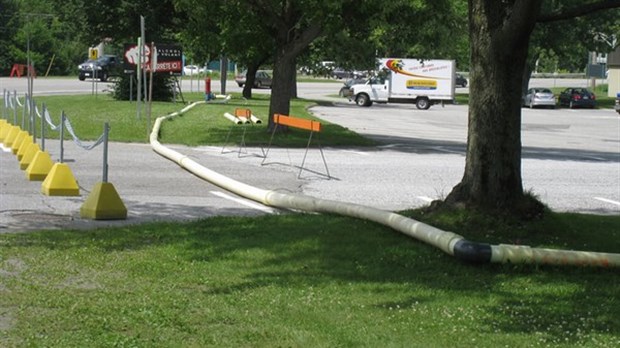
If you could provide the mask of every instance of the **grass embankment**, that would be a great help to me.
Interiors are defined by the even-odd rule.
[[[116,101],[107,95],[81,95],[79,96],[53,96],[36,98],[37,104],[45,103],[55,124],[59,124],[61,112],[64,110],[78,137],[85,140],[95,140],[103,133],[103,123],[108,122],[111,129],[109,135],[111,141],[126,142],[146,142],[149,119],[146,112],[146,108],[142,106],[140,118],[138,118],[136,102]],[[162,143],[184,144],[191,146],[210,144],[223,144],[233,124],[222,115],[226,112],[234,114],[235,108],[248,108],[264,122],[257,125],[248,125],[245,140],[248,146],[265,145],[269,142],[270,134],[267,130],[267,117],[269,106],[268,95],[255,94],[253,100],[244,100],[236,93],[228,104],[211,103],[194,108],[182,117],[175,118],[163,127],[160,136]],[[322,121],[322,130],[318,137],[322,146],[372,146],[374,142],[338,125]],[[284,134],[278,134],[278,146],[301,147],[307,146],[308,136],[307,131],[292,129]],[[185,106],[181,103],[154,102],[152,108],[151,126],[156,118],[180,110]],[[310,119],[317,119],[306,110],[316,102],[305,100],[293,100],[291,104],[290,115]],[[203,93],[185,94],[186,101],[203,101]],[[235,137],[241,137],[242,125],[233,129]],[[48,129],[45,134],[58,139],[58,132],[53,132]]]
[[[0,235],[0,347],[237,347],[241,346],[264,347],[499,347],[616,347],[620,345],[620,289],[617,270],[503,265],[465,265],[431,247],[373,223],[329,215],[290,214],[252,218],[219,217],[186,223],[158,223],[88,231],[51,231],[23,234]],[[436,216],[405,212],[432,225],[461,234],[470,240],[620,253],[620,217],[549,213],[542,221],[518,224],[460,212]],[[101,132],[103,122],[110,122],[112,140],[143,141],[146,135],[145,118],[136,121],[135,106],[100,97],[94,101],[88,96],[45,98],[55,116],[63,106],[79,135],[90,134],[94,140]],[[237,106],[252,108],[258,116],[264,117],[265,100],[205,106],[164,125],[162,142],[195,144],[221,141],[231,126],[220,114]],[[161,104],[153,113],[159,115],[180,109],[180,105]],[[298,102],[291,113],[306,117],[304,103]]]

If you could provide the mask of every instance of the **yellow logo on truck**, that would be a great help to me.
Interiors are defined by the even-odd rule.
[[[421,90],[436,90],[437,88],[437,81],[435,80],[419,79],[413,80],[407,80],[406,83],[406,89]]]

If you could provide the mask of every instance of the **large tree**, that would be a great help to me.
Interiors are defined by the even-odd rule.
[[[295,92],[296,58],[332,24],[341,23],[340,19],[345,3],[337,1],[328,1],[322,2],[291,0],[280,1],[268,0],[249,0],[247,3],[251,12],[264,19],[261,23],[262,28],[267,35],[273,39],[273,59],[274,63],[272,89],[269,114],[269,128],[273,128],[273,115],[277,113],[288,115],[290,110],[290,101]]]
[[[448,204],[526,217],[536,216],[542,213],[542,205],[523,191],[521,171],[521,90],[531,34],[538,20],[543,22],[569,19],[599,10],[620,7],[620,0],[610,0],[583,2],[575,7],[565,8],[559,3],[548,12],[542,13],[543,0],[511,0],[507,1],[485,0],[469,0],[470,70],[470,94],[467,151],[464,176],[459,184],[455,186],[444,202]]]
[[[13,55],[11,55],[10,48],[13,44],[14,38],[19,30],[20,16],[18,11],[19,9],[16,2],[11,0],[0,0],[0,75],[8,75],[13,64],[18,63]]]

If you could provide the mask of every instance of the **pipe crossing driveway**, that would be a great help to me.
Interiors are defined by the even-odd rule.
[[[379,146],[371,148],[323,148],[332,178],[314,172],[324,173],[324,166],[318,149],[310,149],[306,161],[307,169],[297,179],[304,149],[271,148],[269,155],[270,165],[261,166],[260,148],[249,148],[241,156],[231,147],[222,155],[221,147],[209,146],[191,148],[177,145],[168,146],[210,169],[244,183],[261,188],[367,205],[388,210],[400,210],[422,206],[433,200],[445,197],[460,180],[464,169],[467,107],[458,105],[438,106],[424,112],[408,106],[378,105],[364,109],[344,102],[333,105],[313,107],[312,111],[324,120],[341,125],[378,141]],[[65,141],[65,160],[79,183],[81,197],[47,196],[41,193],[41,182],[27,180],[13,153],[0,151],[0,233],[45,229],[88,228],[134,224],[152,221],[175,221],[201,218],[218,215],[253,215],[283,212],[241,198],[203,181],[157,154],[146,144],[109,143],[108,181],[113,184],[128,210],[128,217],[124,220],[90,220],[80,218],[79,210],[91,190],[102,177],[102,147],[87,151]],[[620,126],[617,114],[610,110],[535,110],[523,109],[523,173],[524,187],[540,197],[552,210],[607,214],[620,214]],[[59,143],[53,140],[46,140],[46,147],[55,162],[59,156]]]

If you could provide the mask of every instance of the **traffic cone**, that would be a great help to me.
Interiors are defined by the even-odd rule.
[[[29,165],[26,170],[26,176],[29,181],[44,181],[48,175],[52,168],[54,164],[51,157],[47,151],[38,151],[34,156],[33,160]]]
[[[69,166],[64,163],[57,163],[52,166],[52,168],[42,184],[42,193],[49,196],[79,196],[79,187],[75,178]]]
[[[111,183],[105,182],[98,182],[95,186],[80,209],[80,214],[82,218],[88,218],[98,220],[103,220],[126,219],[127,215],[127,210],[125,206],[114,187]]]

